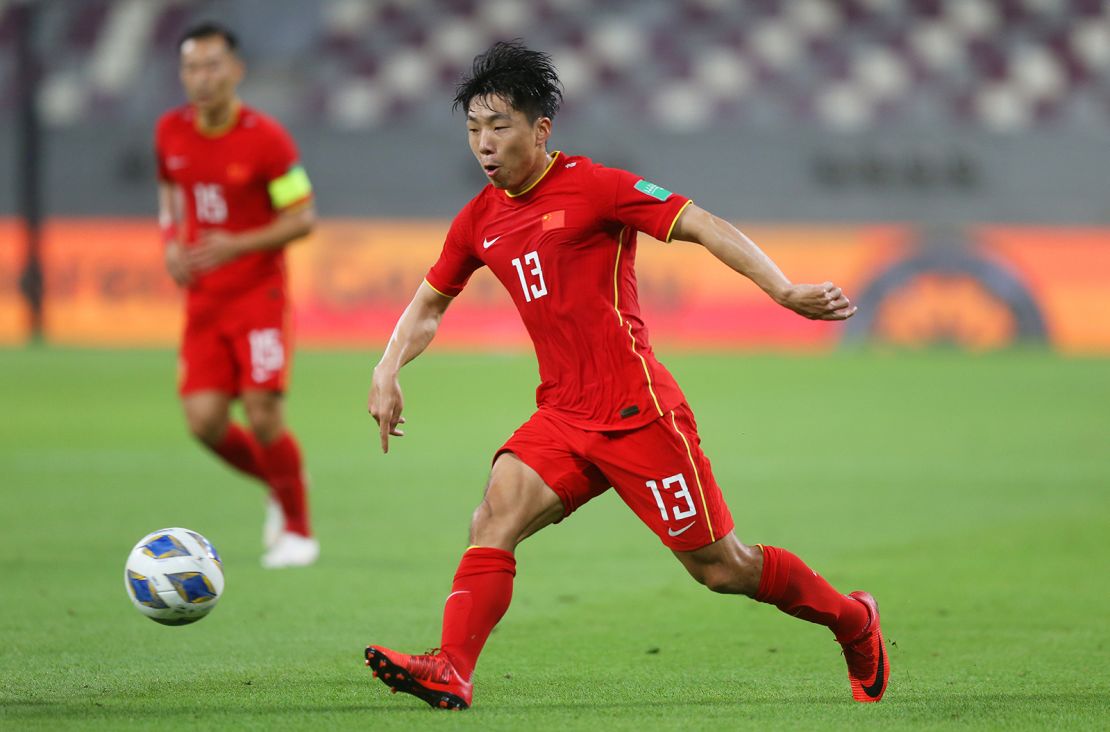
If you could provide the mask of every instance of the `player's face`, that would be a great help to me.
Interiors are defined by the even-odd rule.
[[[243,65],[221,36],[188,39],[181,47],[180,77],[188,100],[202,111],[215,110],[231,103],[235,97],[236,89],[243,76]]]
[[[532,122],[522,111],[513,108],[508,101],[498,96],[489,95],[472,99],[467,116],[468,137],[470,148],[492,184],[498,188],[512,191],[519,190],[539,176],[547,166],[546,143],[551,131],[551,119],[543,116]]]

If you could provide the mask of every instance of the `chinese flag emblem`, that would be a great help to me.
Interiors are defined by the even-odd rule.
[[[565,226],[565,209],[544,214],[541,218],[542,226],[542,230],[545,231],[562,228]]]
[[[227,166],[226,174],[230,183],[245,183],[250,177],[250,169],[245,164],[233,163]]]

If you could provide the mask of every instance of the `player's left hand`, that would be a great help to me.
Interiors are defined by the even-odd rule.
[[[218,267],[238,257],[243,253],[240,248],[234,235],[224,231],[215,230],[206,232],[200,236],[196,244],[187,250],[190,269],[194,271],[204,271]]]
[[[807,318],[815,320],[844,320],[852,316],[857,310],[840,288],[828,281],[817,285],[805,284],[791,285],[779,299],[782,305]]]

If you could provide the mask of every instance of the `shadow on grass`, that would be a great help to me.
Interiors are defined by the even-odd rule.
[[[718,697],[667,701],[644,697],[607,700],[562,701],[539,697],[481,703],[465,716],[497,716],[542,708],[547,715],[556,712],[597,712],[627,710],[643,711],[649,708],[655,714],[670,711],[765,707],[778,710],[786,703],[803,707],[860,708],[845,696],[816,696],[801,694],[765,694],[760,696],[723,699]],[[979,714],[993,711],[1028,712],[1034,710],[1044,713],[1054,709],[1093,711],[1110,707],[1105,690],[1092,689],[1062,693],[978,692],[950,692],[889,699],[878,705],[863,707],[913,713],[927,707],[931,717],[944,718],[948,712],[975,709]],[[379,697],[345,703],[297,704],[240,699],[200,705],[158,703],[159,713],[197,717],[216,715],[224,718],[276,715],[296,715],[305,717],[333,714],[387,714],[395,719],[411,715],[441,714],[417,700],[398,695],[397,699]],[[88,698],[64,702],[34,699],[4,700],[0,720],[28,719],[97,720],[143,716],[150,710],[149,703],[136,704],[131,700],[110,699],[103,703]]]

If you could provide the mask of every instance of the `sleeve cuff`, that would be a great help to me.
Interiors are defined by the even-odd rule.
[[[671,241],[674,229],[677,224],[678,220],[689,205],[693,203],[692,199],[685,200],[686,201],[675,215],[668,229],[665,237],[662,241],[666,243]]]
[[[425,277],[424,282],[426,284],[437,293],[445,297],[454,298],[458,295],[452,295],[445,292],[438,288],[434,285]]]

